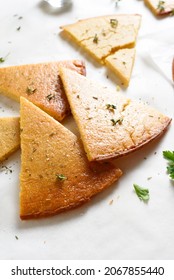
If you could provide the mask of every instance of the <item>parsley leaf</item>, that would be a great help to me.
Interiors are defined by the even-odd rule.
[[[93,39],[93,43],[98,44],[99,37],[98,39],[98,37],[96,33]]]
[[[135,191],[140,200],[142,200],[146,202],[148,201],[150,197],[149,194],[149,190],[147,189],[142,188],[138,185],[137,184],[133,184]]]
[[[157,9],[161,12],[165,11],[165,8],[164,7],[165,1],[159,1],[157,7]]]
[[[167,161],[168,159],[167,173],[168,173],[170,178],[173,180],[174,180],[174,151],[163,151],[163,156]]]
[[[3,63],[5,60],[3,57],[0,57],[0,63]]]
[[[56,174],[56,178],[61,181],[67,180],[67,177],[63,174]]]
[[[6,62],[5,61],[7,57],[8,57],[9,53],[4,57],[0,57],[0,63]]]
[[[110,19],[110,24],[112,28],[116,28],[118,24],[118,20],[116,19]]]

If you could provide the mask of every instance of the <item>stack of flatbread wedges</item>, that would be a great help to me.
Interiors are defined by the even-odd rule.
[[[84,62],[77,60],[71,61],[62,61],[46,63],[23,65],[0,68],[0,92],[9,97],[19,102],[20,100],[20,96],[24,97],[52,116],[59,121],[62,121],[70,112],[69,105],[60,80],[59,73],[59,67],[62,66],[74,70],[83,75],[87,74],[86,73]]]
[[[122,85],[127,87],[129,84],[131,76],[135,58],[135,48],[138,31],[140,27],[141,21],[141,16],[136,14],[130,15],[122,14],[124,15],[117,15],[103,16],[81,20],[73,24],[66,25],[61,27],[63,30],[63,34],[68,35],[78,44],[93,57],[99,62],[109,67],[121,81]]]
[[[170,14],[173,15],[174,13],[174,0],[164,0],[166,1],[160,0],[144,0],[145,3],[151,10],[156,16],[162,16]]]
[[[122,171],[113,164],[110,159],[122,156],[134,151],[161,135],[167,128],[172,120],[156,110],[136,101],[131,100],[120,93],[109,89],[90,80],[85,77],[85,65],[79,61],[51,63],[0,68],[0,92],[8,96],[20,101],[20,128],[18,118],[8,118],[0,120],[0,161],[21,146],[20,201],[20,219],[30,219],[54,215],[61,212],[75,208],[88,201],[98,193],[112,185],[122,175]],[[59,122],[69,113],[70,109],[78,126],[81,140]]]

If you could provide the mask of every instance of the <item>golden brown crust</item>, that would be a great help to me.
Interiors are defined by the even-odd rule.
[[[19,121],[19,117],[1,117],[0,120],[0,161],[2,161],[4,160],[18,149],[19,149],[20,145],[20,134]]]
[[[52,215],[75,208],[91,199],[95,195],[108,187],[120,177],[122,172],[110,163],[106,164],[96,164],[92,166],[88,162],[84,151],[81,144],[75,135],[64,127],[58,122],[27,100],[21,97],[21,127],[22,131],[21,136],[22,163],[20,177],[20,215],[21,219],[28,219],[48,216]],[[64,176],[61,181],[61,174]]]
[[[171,119],[154,109],[140,102],[134,101],[129,99],[122,94],[111,90],[85,78],[69,70],[65,70],[60,68],[60,74],[71,109],[73,115],[77,124],[86,153],[89,161],[96,161],[123,156],[138,149],[151,141],[164,132],[170,123]]]
[[[56,119],[62,121],[65,116],[70,113],[70,110],[59,75],[59,66],[63,66],[75,71],[85,76],[86,72],[84,62],[77,60],[73,60],[71,61],[63,61],[44,63],[23,65],[17,66],[12,66],[0,68],[0,92],[5,95],[19,102],[21,96],[22,96],[29,100],[45,111]]]

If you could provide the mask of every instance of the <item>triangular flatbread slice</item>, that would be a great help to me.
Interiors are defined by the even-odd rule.
[[[163,1],[157,0],[144,0],[144,1],[146,4],[151,10],[155,15],[160,16],[167,14],[174,14],[174,0],[167,0]]]
[[[89,160],[90,161],[102,160],[110,158],[122,156],[136,150],[163,133],[169,124],[171,119],[152,108],[140,102],[134,101],[129,99],[119,92],[110,90],[106,87],[98,84],[74,72],[62,68],[60,70],[60,74],[71,109],[73,115],[77,124],[86,153]]]
[[[25,219],[34,218],[52,215],[74,208],[90,200],[90,198],[108,187],[120,177],[122,172],[113,165],[109,163],[101,164],[90,166],[83,149],[76,136],[54,119],[26,99],[21,98],[21,136],[22,164],[20,178],[20,218]]]
[[[69,68],[78,72],[81,74],[85,74],[85,67],[83,62],[76,60],[71,61],[64,61],[44,63],[23,65],[17,66],[11,66],[0,68],[0,93],[1,93],[19,102],[21,96],[22,96],[29,100],[45,111],[56,119],[60,121],[70,112],[69,105],[66,98],[59,76],[59,66],[63,66]]]
[[[112,70],[121,81],[124,86],[127,87],[129,84],[131,76],[135,58],[135,52],[136,54],[135,48],[126,48],[117,51],[112,55],[108,56],[105,61],[107,66]]]
[[[0,120],[0,161],[3,161],[20,147],[20,132],[19,117],[1,117]]]
[[[103,16],[81,20],[73,24],[66,25],[61,27],[65,35],[67,34],[82,47],[101,63],[104,63],[104,59],[109,55],[121,48],[131,47],[135,46],[137,34],[140,26],[141,20],[141,16],[136,14],[134,15],[124,15],[117,15]]]

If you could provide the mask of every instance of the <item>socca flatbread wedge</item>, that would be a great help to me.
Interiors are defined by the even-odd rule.
[[[144,0],[144,1],[146,4],[151,10],[155,15],[160,16],[168,14],[174,14],[174,0],[167,0],[163,1],[157,0]]]
[[[108,56],[105,60],[106,64],[116,75],[120,80],[125,87],[127,87],[129,84],[131,76],[135,58],[135,52],[136,54],[135,48],[126,48],[117,51],[112,55]]]
[[[126,97],[122,94],[118,92],[110,90],[106,87],[98,84],[74,72],[62,68],[60,70],[60,74],[71,109],[72,113],[77,124],[86,153],[89,161],[97,161],[122,156],[136,150],[149,142],[164,132],[170,123],[171,119],[152,108],[139,102],[131,100]]]
[[[0,120],[0,161],[2,161],[4,160],[13,153],[20,147],[20,134],[19,117],[1,117]]]
[[[70,112],[69,105],[66,98],[59,76],[59,66],[63,66],[69,68],[78,72],[81,74],[85,75],[85,67],[83,62],[76,60],[71,61],[63,61],[46,63],[34,64],[23,65],[17,66],[12,66],[0,68],[0,93],[1,93],[19,102],[21,96],[22,96],[29,100],[45,111],[56,119],[60,121]]]
[[[22,164],[20,176],[20,217],[23,219],[37,218],[56,214],[76,207],[90,200],[95,195],[108,187],[120,177],[122,172],[113,165],[109,163],[101,164],[90,166],[82,146],[75,135],[58,122],[26,99],[21,98],[21,134]]]
[[[140,26],[141,20],[141,16],[136,14],[134,15],[117,15],[103,16],[81,20],[73,24],[66,25],[61,27],[63,30],[63,34],[68,35],[78,44],[86,51],[88,52],[96,59],[101,63],[104,63],[104,59],[109,55],[121,48],[132,47],[135,45],[138,31]]]

